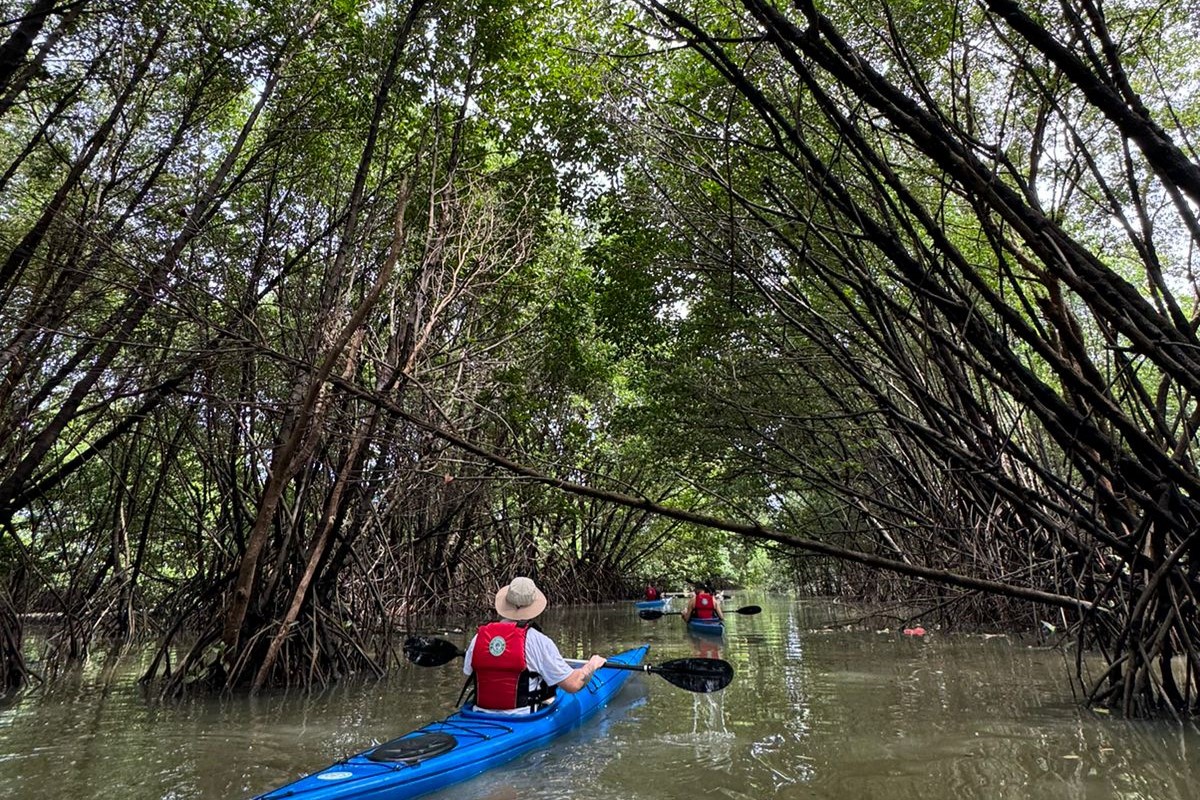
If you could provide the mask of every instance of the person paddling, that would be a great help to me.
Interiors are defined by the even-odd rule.
[[[509,714],[529,713],[553,702],[557,688],[573,694],[583,689],[606,659],[595,654],[579,668],[572,668],[563,658],[556,644],[532,622],[546,607],[548,600],[529,577],[516,577],[506,586],[501,587],[495,598],[495,608],[501,619],[480,626],[465,650],[464,675],[475,677],[475,710]]]
[[[693,619],[723,619],[723,613],[721,609],[719,597],[714,594],[710,585],[701,583],[696,585],[696,590],[694,594],[689,600],[682,614],[685,623]]]
[[[648,583],[644,592],[644,601],[656,601],[660,599],[660,590],[652,583]]]

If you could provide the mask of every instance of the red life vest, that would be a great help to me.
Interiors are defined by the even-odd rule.
[[[691,619],[711,619],[715,617],[715,603],[713,595],[705,592],[697,592],[694,599],[693,608]]]
[[[472,654],[472,667],[476,682],[476,707],[491,710],[507,710],[536,705],[554,694],[554,687],[544,687],[530,691],[530,678],[541,677],[528,669],[525,654],[525,647],[528,624],[502,620],[482,625],[478,629]]]
[[[659,591],[655,587],[651,586],[647,586],[645,593],[645,599],[652,601],[659,599]]]

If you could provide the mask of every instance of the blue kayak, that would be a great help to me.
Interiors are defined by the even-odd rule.
[[[635,602],[635,607],[638,609],[658,609],[660,610],[666,607],[668,600],[664,598],[665,599],[653,600],[644,600]]]
[[[559,691],[556,701],[546,709],[527,715],[501,715],[472,711],[466,706],[443,720],[429,724],[382,745],[378,745],[282,787],[257,796],[254,800],[282,800],[289,797],[305,800],[400,800],[416,797],[465,780],[541,746],[583,722],[605,705],[625,682],[632,671],[601,668],[584,689],[574,695]],[[634,665],[641,663],[649,647],[645,645],[614,656],[608,660]]]
[[[716,636],[721,636],[724,632],[724,623],[722,619],[715,618],[709,619],[700,619],[695,618],[687,620],[687,624],[689,630],[698,633]]]

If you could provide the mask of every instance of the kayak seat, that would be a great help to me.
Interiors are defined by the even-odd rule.
[[[429,758],[452,750],[457,744],[455,737],[445,733],[426,733],[422,735],[397,738],[375,748],[365,755],[369,760],[380,762],[402,762],[411,766]]]

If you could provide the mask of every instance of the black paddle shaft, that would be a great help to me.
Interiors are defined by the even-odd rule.
[[[606,661],[603,668],[618,669],[644,672],[659,675],[672,684],[690,691],[700,693],[708,693],[720,691],[730,684],[734,676],[733,667],[727,662],[719,659],[703,658],[687,658],[665,662],[659,665],[646,664],[640,665],[625,664],[620,662]]]
[[[762,612],[761,607],[756,605],[750,605],[735,609],[722,610],[726,614],[754,615]],[[666,615],[664,611],[649,609],[643,609],[638,611],[638,616],[644,620],[656,620]],[[668,612],[674,615],[679,615],[683,612]]]
[[[674,685],[692,692],[709,693],[723,689],[732,681],[734,674],[732,665],[720,659],[700,658],[687,658],[665,662],[659,665],[635,665],[612,661],[605,661],[603,668],[637,671],[658,675]],[[424,636],[409,636],[402,647],[406,657],[419,666],[441,666],[466,654],[451,642],[440,638]]]

